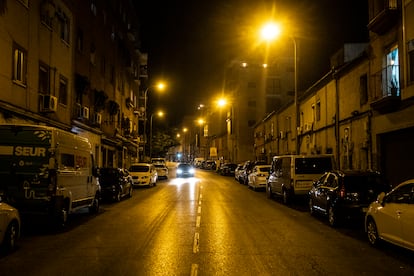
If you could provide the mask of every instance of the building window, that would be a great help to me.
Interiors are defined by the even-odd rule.
[[[64,41],[69,44],[70,40],[69,41],[70,35],[70,20],[66,13],[64,12],[60,9],[58,9],[57,15],[58,15],[57,17],[59,21],[60,29],[60,38]]]
[[[61,75],[59,81],[59,103],[66,105],[67,105],[67,89],[68,81],[65,77]]]
[[[368,101],[368,78],[366,73],[365,75],[361,76],[360,79],[360,84],[359,88],[360,94],[360,105],[363,105],[367,103]]]
[[[248,103],[248,107],[256,107],[256,101],[254,100],[249,100]]]
[[[27,61],[27,51],[21,47],[15,44],[13,50],[13,81],[14,81],[20,84],[25,85],[26,83]]]
[[[256,82],[248,82],[247,86],[248,84],[248,88],[256,88]]]
[[[83,47],[84,43],[84,37],[83,30],[79,28],[78,27],[77,35],[77,39],[76,44],[77,50],[81,53],[83,53],[84,45]]]
[[[43,63],[40,63],[39,66],[39,93],[44,94],[50,94],[50,83],[49,79],[50,73],[50,67]]]
[[[316,121],[320,121],[321,119],[321,105],[320,101],[317,101],[316,106],[315,115]]]
[[[384,70],[383,75],[382,87],[383,91],[383,97],[394,96],[400,96],[400,87],[399,68],[398,47],[393,47],[386,56],[386,70]]]
[[[413,83],[414,81],[414,40],[411,40],[408,44],[408,63],[409,75],[409,79],[408,79],[410,83]]]

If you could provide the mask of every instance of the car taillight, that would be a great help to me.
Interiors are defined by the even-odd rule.
[[[339,191],[339,196],[342,198],[344,198],[346,194],[345,188],[346,187],[342,186]]]

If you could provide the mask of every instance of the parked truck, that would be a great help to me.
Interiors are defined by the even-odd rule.
[[[64,224],[68,215],[82,208],[88,207],[91,212],[98,212],[100,201],[100,188],[97,176],[97,172],[91,150],[91,145],[87,139],[66,131],[51,127],[36,125],[22,125],[2,124],[0,128],[0,194],[5,201],[19,210],[22,215],[47,215],[56,222]]]

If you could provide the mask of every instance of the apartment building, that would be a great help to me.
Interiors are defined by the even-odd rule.
[[[333,153],[340,168],[358,170],[377,170],[383,173],[392,186],[404,180],[413,177],[411,166],[414,160],[414,100],[414,18],[408,15],[414,14],[414,1],[408,0],[395,1],[389,0],[369,0],[369,22],[370,40],[368,45],[345,45],[331,60],[333,69],[307,90],[299,100],[299,124],[291,120],[295,113],[291,105],[267,117],[255,126],[255,153],[257,157],[266,152],[269,158],[272,155],[298,152],[305,154]],[[299,148],[294,145],[297,140]]]
[[[0,71],[0,123],[21,123],[50,125],[76,133],[89,139],[93,147],[95,158],[100,166],[127,167],[139,157],[138,146],[138,101],[141,81],[139,73],[141,54],[139,50],[138,23],[132,2],[127,0],[116,1],[16,0],[1,3],[7,3],[7,7],[0,8],[0,48],[2,53]]]

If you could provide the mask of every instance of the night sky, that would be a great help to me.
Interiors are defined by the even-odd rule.
[[[250,55],[260,50],[255,35],[262,22],[269,18],[279,21],[287,22],[300,41],[299,55],[299,89],[305,89],[329,71],[329,57],[345,43],[367,42],[367,0],[305,0],[257,1],[241,0],[175,1],[139,1],[138,11],[141,23],[141,50],[149,55],[148,67],[150,84],[162,79],[168,83],[168,88],[163,94],[153,91],[149,93],[149,105],[153,110],[161,108],[167,112],[166,120],[169,126],[178,126],[185,115],[195,114],[198,104],[208,102],[221,91],[224,66],[233,59]]]

